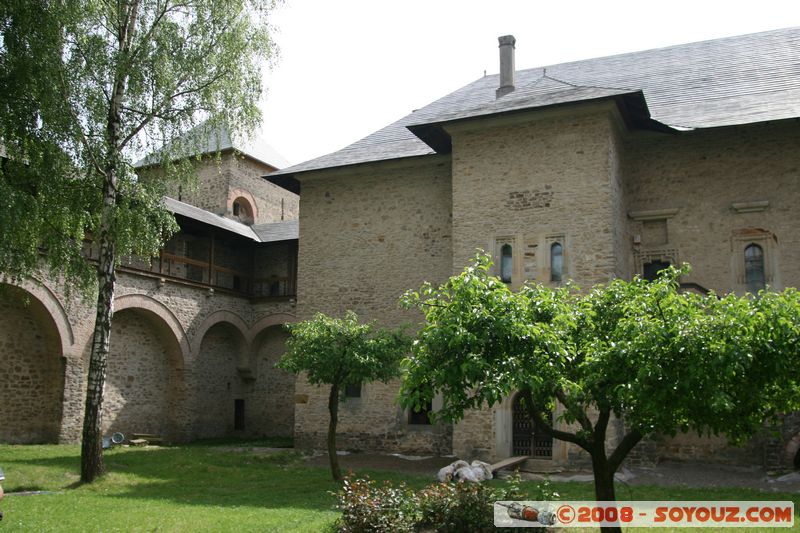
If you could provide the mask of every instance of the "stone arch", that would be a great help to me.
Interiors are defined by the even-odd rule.
[[[56,328],[59,334],[62,354],[68,357],[76,355],[73,351],[75,340],[73,329],[70,323],[66,312],[62,304],[54,292],[47,287],[44,283],[37,279],[33,278],[28,278],[17,284],[8,284],[24,290],[37,300],[46,309]]]
[[[170,309],[160,302],[146,295],[134,294],[120,296],[114,300],[114,309],[115,313],[128,309],[136,309],[148,313],[159,320],[154,323],[167,328],[177,343],[180,353],[182,366],[185,366],[189,359],[191,351],[187,336],[180,322]]]
[[[194,390],[194,435],[199,438],[212,438],[221,437],[245,430],[244,413],[253,380],[248,361],[249,347],[246,325],[238,315],[227,311],[217,311],[208,317],[199,327],[193,340],[194,352],[193,364]]]
[[[244,355],[240,355],[239,362],[240,366],[245,367],[250,366],[246,356],[246,349],[249,345],[251,341],[250,330],[244,320],[238,314],[225,310],[220,310],[212,313],[204,319],[195,332],[190,347],[194,360],[198,357],[204,337],[211,328],[221,323],[226,323],[236,330],[241,336],[245,344]]]
[[[0,294],[0,375],[2,379],[0,386],[0,441],[14,443],[32,443],[57,442],[61,431],[65,384],[65,358],[73,344],[72,332],[63,309],[53,294],[40,282],[28,280],[18,285],[3,284]]]
[[[276,314],[261,318],[251,329],[252,334],[251,349],[251,366],[254,379],[250,397],[252,407],[249,411],[248,425],[254,433],[267,436],[289,437],[293,435],[294,427],[294,401],[296,376],[274,366],[285,352],[286,342],[289,335],[281,326],[295,321],[296,317],[289,314]]]
[[[188,344],[182,327],[173,314],[161,303],[147,296],[139,295],[125,295],[115,300],[115,311],[112,321],[112,340],[107,366],[107,374],[103,412],[103,431],[107,433],[119,431],[127,435],[134,433],[156,434],[168,441],[184,439],[186,394],[184,371],[188,354]]]

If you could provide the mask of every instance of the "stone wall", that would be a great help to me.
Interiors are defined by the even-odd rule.
[[[299,196],[265,180],[263,177],[276,169],[244,155],[226,151],[217,156],[206,156],[199,162],[194,162],[196,180],[191,184],[181,186],[172,183],[168,190],[168,195],[174,198],[216,214],[237,220],[233,213],[233,202],[241,197],[254,209],[253,220],[246,220],[243,216],[240,221],[257,224],[297,219],[299,214]],[[162,173],[159,168],[151,168],[144,171],[144,175],[156,178]]]
[[[450,240],[451,236],[450,213],[451,197],[450,166],[447,156],[372,165],[362,171],[355,169],[314,173],[302,178],[302,207],[300,223],[304,236],[300,243],[298,279],[298,317],[304,320],[318,311],[339,316],[350,308],[366,320],[375,320],[385,327],[419,323],[421,316],[398,308],[398,299],[405,290],[419,287],[423,281],[442,282],[451,272]],[[445,427],[409,427],[407,416],[395,403],[399,382],[373,383],[363,386],[361,399],[349,399],[341,406],[339,444],[344,448],[430,453],[450,449],[449,429]],[[311,386],[301,377],[296,383],[295,430],[296,444],[306,448],[323,448],[328,422],[327,401],[328,389]]]
[[[797,206],[800,201],[800,168],[797,163],[797,147],[800,142],[800,128],[795,121],[687,132],[676,135],[645,133],[630,136],[625,147],[629,164],[627,191],[631,213],[673,209],[675,213],[662,217],[666,226],[667,242],[664,248],[676,250],[678,262],[690,262],[694,271],[684,279],[721,293],[732,291],[744,292],[745,287],[737,275],[744,263],[743,251],[749,240],[741,234],[742,230],[764,230],[757,237],[767,253],[768,283],[777,289],[800,284],[800,219],[797,215]],[[766,202],[763,208],[736,209],[734,204]],[[643,222],[634,222],[635,233],[643,233]],[[640,248],[647,251],[646,241]]]

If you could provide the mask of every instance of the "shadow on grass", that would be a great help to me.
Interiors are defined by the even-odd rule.
[[[107,474],[93,484],[65,483],[67,476],[76,477],[79,470],[79,450],[74,447],[64,447],[59,451],[56,446],[41,447],[41,454],[30,448],[19,453],[4,454],[3,464],[8,474],[17,471],[20,476],[37,480],[37,485],[47,489],[67,490],[72,493],[98,493],[113,498],[172,501],[184,505],[269,508],[290,507],[317,511],[330,509],[334,502],[333,492],[340,486],[331,480],[328,469],[302,465],[302,457],[290,451],[267,455],[219,450],[204,444],[198,445],[150,448],[122,448],[107,450],[104,455]]]

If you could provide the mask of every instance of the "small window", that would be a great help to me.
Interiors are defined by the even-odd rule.
[[[347,384],[345,387],[345,398],[360,398],[362,394],[362,387],[361,383],[356,383],[354,384]]]
[[[408,424],[412,425],[430,425],[431,423],[429,416],[429,414],[432,410],[432,403],[433,402],[429,401],[424,405],[417,411],[412,408],[409,412]]]
[[[513,270],[512,259],[512,246],[509,244],[504,244],[501,249],[501,280],[505,283],[511,283]]]
[[[652,261],[643,265],[643,279],[649,281],[653,281],[657,279],[659,272],[666,269],[670,266],[670,263],[665,261]]]
[[[748,290],[754,294],[765,288],[765,270],[763,249],[758,244],[750,244],[745,249],[745,280]]]
[[[563,247],[560,243],[556,242],[551,245],[550,252],[550,279],[554,282],[561,282],[563,275]]]

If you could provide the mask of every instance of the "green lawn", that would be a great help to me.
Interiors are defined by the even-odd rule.
[[[0,446],[0,464],[6,471],[5,492],[42,490],[56,493],[26,496],[10,494],[0,504],[6,516],[0,526],[0,531],[257,531],[315,532],[324,530],[337,517],[332,494],[338,486],[330,480],[328,468],[304,466],[297,455],[289,451],[270,456],[222,450],[216,446],[236,446],[235,442],[223,441],[176,447],[150,448],[118,448],[105,453],[109,474],[96,483],[86,486],[78,485],[79,446]],[[619,499],[655,500],[728,499],[794,500],[796,508],[800,513],[800,495],[742,490],[677,489],[653,487],[618,487]],[[592,499],[592,485],[579,483],[553,484],[563,499]],[[404,480],[410,487],[422,487],[431,481],[427,478],[384,472],[368,472],[375,479]],[[800,531],[800,517],[796,517],[796,530]]]

